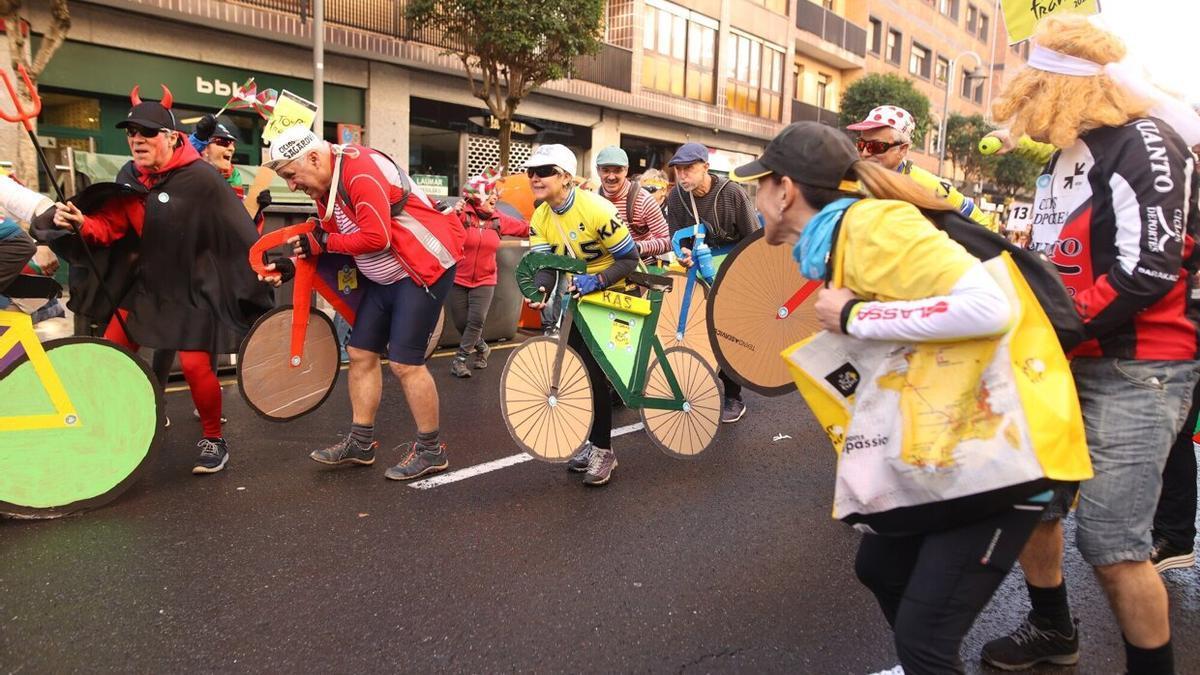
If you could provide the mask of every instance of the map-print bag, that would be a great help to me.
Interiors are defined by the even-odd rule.
[[[783,351],[800,391],[832,441],[838,457],[833,516],[865,532],[896,535],[936,531],[965,524],[999,512],[1047,490],[1052,479],[1069,480],[1089,475],[1082,422],[1072,377],[1049,321],[1007,253],[983,263],[1010,299],[1016,315],[1009,332],[999,337],[948,342],[908,343],[864,340],[823,331]]]

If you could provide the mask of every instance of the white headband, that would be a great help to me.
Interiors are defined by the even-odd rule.
[[[1028,61],[1028,66],[1035,69],[1062,75],[1083,77],[1101,75],[1104,71],[1104,66],[1089,60],[1061,53],[1034,43],[1032,44]]]
[[[1128,63],[1118,62],[1101,65],[1089,60],[1061,53],[1032,42],[1027,66],[1038,70],[1061,75],[1081,77],[1107,75],[1117,85],[1132,95],[1150,101],[1151,107],[1148,114],[1168,122],[1190,147],[1200,143],[1200,114],[1182,101],[1166,93],[1151,83],[1144,71]]]

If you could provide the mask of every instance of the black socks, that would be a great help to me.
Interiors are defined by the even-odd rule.
[[[417,437],[417,444],[422,450],[429,451],[437,451],[439,448],[439,428],[429,432],[418,432]]]
[[[1175,674],[1172,645],[1170,641],[1158,648],[1146,649],[1135,647],[1125,640],[1124,644],[1126,653],[1127,675],[1171,675]]]
[[[1057,631],[1067,636],[1074,635],[1074,628],[1071,616],[1065,582],[1054,588],[1041,588],[1026,583],[1032,606],[1032,617],[1039,628]]]

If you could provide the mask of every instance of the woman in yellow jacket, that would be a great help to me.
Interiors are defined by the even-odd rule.
[[[980,261],[932,224],[920,210],[953,210],[907,178],[861,159],[850,140],[838,130],[817,123],[803,122],[790,125],[771,142],[759,159],[732,172],[733,180],[758,182],[756,205],[763,216],[767,243],[792,246],[803,275],[810,279],[835,279],[840,287],[821,289],[815,308],[823,329],[861,339],[906,342],[941,342],[1004,335],[1015,318],[1006,294]],[[964,672],[958,652],[963,638],[1012,565],[1055,492],[1039,486],[1037,494],[1018,497],[1009,509],[943,530],[903,536],[864,535],[855,561],[856,574],[875,596],[893,630],[899,659],[907,675]],[[1074,482],[1091,476],[1085,447],[1080,443],[1037,457],[1047,478]],[[827,276],[826,264],[839,267]]]

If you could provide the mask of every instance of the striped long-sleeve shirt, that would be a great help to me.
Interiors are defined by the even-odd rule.
[[[599,193],[616,207],[619,217],[627,226],[637,246],[639,255],[646,264],[655,264],[654,257],[665,254],[671,249],[669,228],[663,213],[656,201],[650,193],[639,187],[636,197],[633,201],[633,215],[627,213],[629,191],[633,182],[626,180],[621,189],[611,195],[602,186]]]

